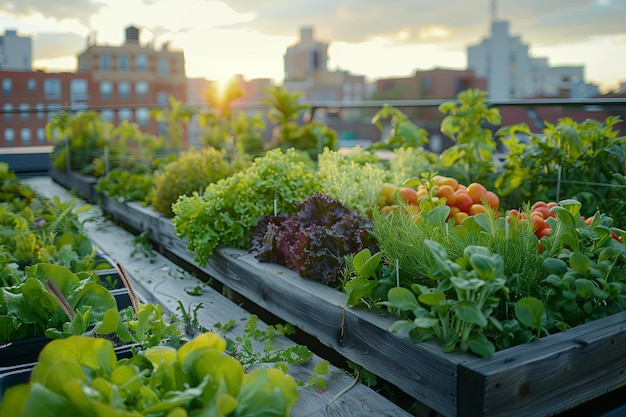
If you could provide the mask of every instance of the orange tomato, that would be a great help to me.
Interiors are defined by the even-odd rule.
[[[483,197],[486,197],[487,190],[482,184],[478,183],[471,183],[467,188],[467,193],[475,204],[481,204]]]
[[[540,213],[533,212],[531,215],[531,220],[534,226],[534,228],[535,232],[536,232],[543,229],[547,226],[543,217]]]
[[[452,177],[448,177],[437,175],[432,178],[432,180],[434,184],[439,186],[446,185],[450,186],[454,190],[456,191],[459,185],[458,181]]]
[[[482,204],[472,204],[469,209],[468,214],[471,216],[481,213],[487,213],[487,208]]]
[[[500,202],[499,203],[499,198],[495,193],[491,191],[487,191],[486,194],[486,199],[488,204],[491,209],[496,210],[498,209]]]
[[[455,191],[452,186],[448,185],[440,185],[438,188],[437,192],[437,196],[440,198],[445,198],[446,200],[446,204],[449,206],[454,206],[457,200],[457,195]]]
[[[417,204],[418,199],[418,195],[416,190],[410,187],[400,187],[399,191],[398,192],[403,201],[408,204]]]
[[[466,193],[457,191],[457,197],[456,204],[455,204],[460,210],[460,211],[468,213],[471,206],[472,206],[473,202],[471,197]]]
[[[468,213],[467,213],[463,211],[460,211],[453,216],[456,225],[460,225],[463,221],[464,220],[469,217]]]
[[[544,206],[539,206],[535,207],[532,211],[534,213],[539,213],[544,217],[542,218],[546,219],[550,217],[556,217],[556,216],[546,205]]]

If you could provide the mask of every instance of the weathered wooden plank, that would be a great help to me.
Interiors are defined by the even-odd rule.
[[[459,365],[459,416],[483,415],[488,416],[517,416],[522,409],[526,415],[547,416],[561,412],[595,398],[626,384],[626,311],[618,314],[573,328],[566,332],[545,337],[529,344],[514,347],[497,353],[492,359],[467,362]]]
[[[97,202],[98,194],[94,187],[97,182],[97,179],[92,177],[87,177],[73,172],[69,173],[57,170],[51,167],[49,171],[50,178],[55,182],[61,185],[68,190],[72,190],[83,199],[90,203],[93,203]]]
[[[89,212],[81,214],[82,219],[99,218],[103,220],[97,223],[89,222],[85,224],[86,232],[104,254],[125,266],[139,295],[149,302],[161,304],[170,312],[175,312],[180,303],[190,312],[201,302],[204,308],[197,310],[197,317],[200,324],[209,329],[213,329],[217,322],[225,323],[234,318],[238,324],[225,336],[234,338],[243,334],[243,323],[249,318],[250,314],[219,293],[179,267],[173,262],[163,256],[157,254],[150,258],[132,255],[134,235],[110,222],[105,220],[99,207],[92,207]],[[331,365],[327,389],[321,392],[311,389],[300,389],[298,402],[291,411],[294,417],[303,416],[330,417],[371,415],[409,417],[410,415],[395,404],[369,388],[359,383],[355,383],[351,376]],[[37,191],[43,195],[50,197],[57,195],[66,201],[72,199],[66,190],[54,184],[47,178],[31,178],[28,182]],[[291,367],[290,371],[296,380],[307,381],[312,374],[314,365],[323,359],[315,355],[313,360],[304,366]],[[276,340],[276,348],[284,347],[294,344],[287,338],[281,337]],[[201,292],[199,296],[189,294],[185,289],[191,289],[201,286]],[[259,321],[259,328],[266,325]]]

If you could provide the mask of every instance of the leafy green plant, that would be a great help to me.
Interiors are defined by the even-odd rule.
[[[341,155],[338,151],[326,149],[318,157],[318,170],[321,180],[322,192],[339,201],[348,208],[356,210],[361,214],[370,217],[373,210],[378,209],[377,200],[379,196],[379,191],[389,174],[382,164],[376,161],[356,162],[360,158]]]
[[[204,190],[208,184],[216,182],[220,179],[225,178],[240,170],[245,169],[249,162],[242,157],[232,160],[228,158],[226,152],[217,150],[213,148],[205,148],[198,150],[189,150],[181,153],[178,159],[166,165],[154,174],[153,189],[150,199],[154,210],[168,217],[173,217],[172,204],[176,202],[180,196]]]
[[[94,111],[80,112],[73,114],[68,111],[57,112],[46,126],[46,135],[49,141],[56,144],[51,156],[53,160],[52,164],[55,169],[64,171],[68,169],[86,174],[93,174],[93,162],[98,158],[102,159],[104,155],[104,150],[112,129],[112,124],[102,118],[98,112]]]
[[[169,107],[165,108],[154,108],[150,109],[150,116],[158,122],[166,124],[166,137],[164,142],[168,144],[170,149],[178,150],[183,148],[184,132],[184,127],[191,119],[195,112],[193,108],[185,105],[180,101],[171,96],[168,97]]]
[[[43,336],[50,329],[62,330],[64,325],[74,317],[67,317],[77,311],[82,317],[76,320],[86,319],[83,323],[85,329],[102,320],[107,310],[116,308],[117,304],[112,294],[104,287],[95,282],[90,273],[82,273],[74,274],[69,269],[56,265],[42,263],[26,268],[27,280],[15,287],[3,288],[0,300],[0,342],[16,340],[33,337]],[[61,296],[66,300],[67,306],[62,303],[51,288],[56,289]]]
[[[438,164],[439,174],[455,177],[461,183],[468,184],[475,182],[486,184],[492,175],[496,173],[496,165],[494,155],[497,145],[492,133],[484,124],[497,125],[501,124],[501,117],[498,109],[487,105],[487,92],[476,89],[469,89],[458,93],[458,102],[448,102],[440,105],[438,110],[447,115],[441,122],[441,132],[447,136],[456,143],[442,152]]]
[[[252,233],[260,218],[275,212],[292,213],[296,210],[295,203],[307,198],[320,188],[311,158],[292,149],[284,153],[277,149],[268,152],[264,157],[256,159],[250,167],[218,182],[209,184],[202,194],[196,192],[188,196],[181,196],[172,208],[175,215],[173,219],[175,232],[180,238],[188,238],[188,249],[195,254],[195,261],[201,265],[206,264],[214,249],[219,246],[246,248],[250,245]]]
[[[549,274],[544,280],[543,294],[548,310],[549,327],[563,331],[571,327],[626,310],[626,245],[612,237],[612,231],[624,235],[624,231],[610,227],[612,220],[598,212],[588,226],[580,217],[581,203],[575,200],[565,200],[551,210],[557,215],[547,220],[552,228],[551,234],[540,241],[543,251],[545,267]]]
[[[77,200],[62,202],[57,196],[51,200],[35,197],[25,200],[14,200],[10,203],[0,203],[0,252],[8,263],[17,263],[22,269],[26,266],[42,262],[47,263],[53,263],[68,267],[77,272],[93,268],[95,261],[95,249],[84,232],[82,224],[78,219],[78,214],[89,209],[87,205],[76,209]]]
[[[267,90],[269,96],[263,100],[271,107],[267,117],[276,124],[270,147],[274,148],[278,147],[284,151],[291,148],[295,148],[307,152],[314,158],[326,148],[333,149],[337,148],[337,134],[324,123],[317,121],[310,121],[301,126],[297,122],[301,113],[310,109],[310,105],[301,102],[302,92],[290,92],[283,87],[275,87]]]
[[[149,198],[151,194],[153,186],[153,175],[152,171],[144,167],[140,167],[136,169],[114,169],[104,176],[99,179],[95,187],[97,191],[105,193],[109,197],[120,203],[128,201],[138,201],[147,206],[150,202]]]
[[[499,308],[501,296],[508,297],[502,259],[498,254],[492,255],[485,247],[467,246],[462,257],[453,262],[447,258],[445,248],[433,241],[425,241],[435,262],[429,272],[429,277],[437,283],[434,288],[418,284],[411,285],[411,290],[401,287],[390,289],[387,301],[381,303],[391,310],[411,313],[409,319],[398,320],[392,327],[392,331],[408,330],[410,338],[417,343],[434,336],[442,343],[442,350],[448,352],[458,349],[464,352],[470,351],[484,357],[491,357],[495,351],[495,344],[485,336],[491,329],[502,330],[502,325],[493,313]]]
[[[286,416],[299,397],[295,381],[280,370],[261,367],[247,373],[238,361],[224,353],[226,342],[214,333],[203,333],[177,349],[163,346],[150,348],[130,358],[117,360],[110,341],[77,336],[49,343],[41,353],[39,363],[33,368],[30,384],[16,386],[8,389],[0,406],[0,416],[72,415],[77,416],[111,415],[164,416],[208,415],[221,416]]]
[[[402,111],[387,104],[386,104],[372,117],[372,124],[376,125],[382,133],[383,129],[383,121],[388,119],[390,124],[390,135],[382,140],[371,145],[366,148],[368,150],[382,149],[393,150],[404,148],[420,148],[429,142],[428,133],[426,130],[415,125]]]
[[[611,116],[603,122],[589,119],[581,123],[576,122],[569,118],[561,118],[556,125],[545,122],[547,127],[540,133],[533,133],[526,124],[519,124],[503,128],[497,133],[509,151],[503,163],[503,171],[494,183],[501,197],[507,197],[509,206],[516,207],[526,200],[559,201],[563,199],[575,199],[582,203],[582,214],[589,217],[599,210],[613,218],[618,226],[624,227],[622,219],[626,218],[626,137],[618,137],[616,126],[622,120]],[[529,144],[522,143],[520,137],[528,138]]]

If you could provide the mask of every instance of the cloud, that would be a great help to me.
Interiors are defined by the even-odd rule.
[[[0,0],[0,10],[18,16],[28,16],[38,12],[47,17],[59,20],[70,19],[76,19],[82,21],[89,21],[90,17],[97,14],[102,8],[106,7],[105,3],[95,0]]]
[[[33,43],[33,55],[38,59],[52,59],[69,56],[74,57],[84,50],[86,47],[86,38],[75,33],[41,33],[37,35],[36,39]]]
[[[489,36],[490,1],[444,0],[433,1],[398,0],[383,2],[376,0],[307,0],[303,1],[275,0],[258,1],[254,0],[224,0],[233,10],[244,13],[251,13],[255,16],[251,21],[233,25],[255,30],[264,34],[284,36],[296,36],[301,26],[306,25],[313,26],[318,39],[330,42],[340,41],[352,43],[359,43],[378,37],[391,39],[398,43],[432,43],[464,45],[477,43],[484,37]],[[512,31],[521,35],[523,41],[550,43],[574,42],[588,37],[623,33],[624,19],[626,15],[626,2],[614,0],[527,0],[523,2],[510,1],[497,3],[496,17],[510,21]]]

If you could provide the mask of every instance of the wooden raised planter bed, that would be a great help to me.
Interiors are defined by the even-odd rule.
[[[483,359],[469,354],[443,353],[437,343],[431,341],[415,345],[404,335],[391,334],[388,330],[395,318],[382,311],[368,311],[347,307],[345,294],[317,282],[300,278],[295,272],[275,264],[259,263],[252,254],[237,249],[221,248],[216,251],[206,266],[199,268],[207,274],[266,310],[317,338],[325,345],[403,390],[414,398],[445,416],[485,416],[556,415],[626,385],[626,312],[579,326],[566,332],[545,337],[532,343],[497,352],[491,359]],[[135,210],[133,217],[151,217],[143,220],[132,220],[136,224],[154,225],[154,216],[159,218],[157,231],[151,230],[150,239],[177,257],[193,265],[193,255],[187,251],[186,243],[175,237],[171,220],[143,210]],[[127,218],[133,206],[126,204],[122,209],[106,211],[113,216],[121,211]]]
[[[203,308],[196,309],[198,323],[210,330],[215,328],[216,323],[226,323],[232,320],[237,324],[225,335],[230,338],[242,336],[244,325],[250,314],[221,293],[196,278],[162,255],[155,253],[155,257],[135,256],[131,254],[135,235],[109,222],[103,224],[87,222],[85,226],[87,233],[99,250],[113,261],[121,263],[125,268],[139,296],[149,302],[162,305],[166,313],[176,312],[181,305],[189,313],[201,304]],[[353,376],[349,375],[331,364],[326,378],[327,386],[324,391],[308,388],[299,390],[299,402],[290,410],[293,417],[328,417],[351,416],[410,417],[410,414],[383,396],[355,380]],[[311,376],[315,365],[323,360],[318,356],[313,354],[313,359],[303,365],[290,367],[289,372],[297,381],[306,382]],[[38,191],[44,191],[46,196],[60,195],[63,200],[68,200],[72,197],[57,186],[52,187],[40,180],[32,182]],[[142,222],[149,224],[152,220],[138,218],[148,213],[140,210],[129,210],[136,205],[132,203],[118,205],[118,213],[128,213],[129,220]],[[274,348],[281,348],[292,346],[294,342],[285,337],[277,337]],[[98,207],[93,207],[83,216],[90,217],[105,214]],[[170,221],[152,212],[150,217],[159,218],[159,222],[171,225]],[[186,291],[199,287],[199,296]],[[25,377],[21,374],[16,376],[18,382]],[[259,329],[265,325],[259,320]],[[0,390],[4,382],[0,380]],[[151,237],[158,240],[156,235]]]

